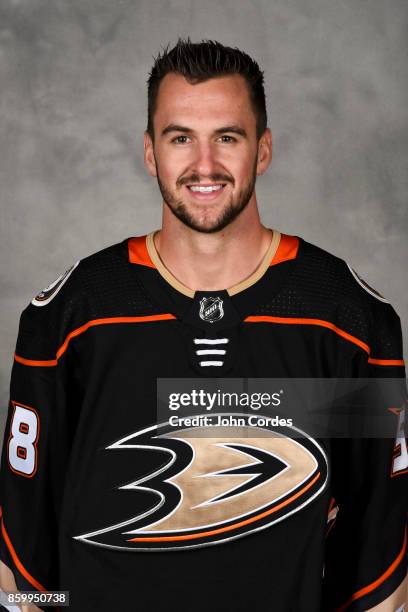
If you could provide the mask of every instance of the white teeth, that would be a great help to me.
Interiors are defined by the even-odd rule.
[[[188,188],[195,192],[208,193],[213,191],[217,191],[221,189],[223,185],[215,185],[211,186],[191,186]]]

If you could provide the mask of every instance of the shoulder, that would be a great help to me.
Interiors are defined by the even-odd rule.
[[[353,263],[341,258],[318,246],[300,238],[300,253],[295,282],[302,298],[324,317],[331,321],[346,332],[359,339],[369,346],[371,355],[376,355],[385,359],[401,359],[402,347],[400,318],[389,300],[364,279],[364,275],[355,269]]]
[[[316,245],[299,237],[302,254],[302,274],[316,280],[319,284],[325,297],[333,296],[340,302],[352,302],[369,310],[378,309],[388,310],[393,309],[387,297],[383,295],[363,278],[363,274],[355,268],[351,261],[343,259]]]
[[[126,249],[127,239],[123,241],[104,248],[72,263],[51,283],[43,289],[31,300],[31,304],[37,308],[41,308],[53,301],[58,302],[69,296],[74,296],[84,288],[84,281],[87,277],[100,276],[109,272],[112,267],[114,268],[123,265],[123,255]]]
[[[98,301],[100,294],[105,295],[109,293],[116,282],[120,282],[119,278],[127,269],[127,239],[106,247],[83,258],[70,263],[62,273],[33,297],[20,315],[19,331],[16,349],[17,354],[28,355],[34,351],[37,359],[47,359],[50,354],[54,354],[69,332],[83,324],[93,315],[98,316],[94,306]]]

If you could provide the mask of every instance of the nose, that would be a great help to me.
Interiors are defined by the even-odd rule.
[[[202,142],[197,144],[195,151],[194,169],[198,175],[202,176],[209,177],[216,171],[217,165],[216,152],[211,143],[207,142]]]

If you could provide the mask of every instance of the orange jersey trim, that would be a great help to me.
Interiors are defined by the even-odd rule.
[[[44,361],[30,360],[15,355],[15,359],[19,362],[31,366],[56,366],[60,357],[64,354],[71,340],[85,332],[91,327],[100,325],[124,323],[141,323],[166,320],[173,320],[177,318],[168,312],[163,314],[129,317],[112,317],[92,320],[69,333],[61,346],[58,350],[56,355],[56,359]]]
[[[157,268],[151,259],[147,249],[146,240],[146,235],[141,236],[129,238],[128,243],[128,251],[129,261],[132,263],[147,266],[153,268]]]
[[[49,367],[56,366],[58,362],[57,361],[56,359],[48,360],[34,360],[26,359],[14,353],[14,357],[16,361],[23,364],[23,365],[34,366]]]
[[[374,365],[387,366],[405,366],[405,363],[403,359],[399,360],[393,359],[389,360],[381,359],[368,358],[368,363],[370,363]]]
[[[4,524],[4,520],[2,514],[2,509],[0,506],[1,528],[4,540],[9,550],[11,556],[15,565],[24,578],[38,590],[47,593],[47,589],[36,580],[25,568],[19,558],[11,542]]]
[[[352,603],[356,600],[362,597],[376,589],[379,586],[393,573],[398,566],[401,561],[404,557],[406,549],[407,541],[407,529],[405,528],[403,545],[400,552],[396,558],[393,562],[383,574],[376,580],[370,584],[353,594],[347,602],[342,606],[338,608],[336,612],[342,612]]]
[[[294,318],[278,317],[266,315],[261,315],[259,316],[249,316],[244,319],[244,322],[253,323],[262,322],[266,322],[284,324],[290,324],[313,325],[324,327],[333,331],[345,339],[355,344],[361,348],[370,355],[370,348],[367,344],[336,326],[331,322],[323,320],[310,318]]]
[[[273,513],[289,504],[293,500],[302,495],[306,491],[321,477],[320,471],[306,486],[288,499],[277,505],[277,506],[250,518],[228,526],[204,532],[184,535],[182,536],[164,536],[148,537],[132,538],[127,541],[134,542],[150,542],[173,541],[188,540],[195,539],[198,537],[207,537],[221,533],[237,529],[238,528],[252,523]]]
[[[283,324],[296,324],[321,326],[330,329],[340,336],[362,348],[369,356],[371,352],[370,346],[365,343],[356,337],[343,330],[332,323],[328,321],[318,319],[306,318],[300,318],[278,317],[266,315],[256,315],[245,317],[244,322],[250,323],[265,322]],[[404,366],[405,364],[404,360],[394,360],[376,359],[369,357],[368,363],[384,366]]]
[[[78,336],[87,331],[90,327],[107,324],[130,323],[140,323],[175,319],[176,317],[169,313],[164,314],[128,317],[112,317],[92,320],[69,333],[64,342],[58,350],[56,356],[58,360],[66,350],[71,339]]]
[[[299,242],[300,242],[298,237],[285,234],[281,234],[281,237],[278,248],[273,258],[270,263],[270,266],[278,264],[296,258],[298,253],[299,247]]]
[[[50,367],[58,365],[58,360],[66,350],[71,339],[83,333],[93,326],[99,325],[121,323],[132,323],[147,322],[163,320],[173,320],[177,317],[169,312],[164,314],[140,316],[138,317],[112,317],[92,320],[68,334],[64,342],[57,352],[56,359],[44,360],[34,360],[23,358],[15,353],[14,357],[16,361],[24,365],[42,367]],[[314,325],[328,328],[345,339],[355,344],[361,348],[370,356],[371,350],[367,344],[336,326],[332,323],[324,320],[308,318],[294,318],[278,317],[266,315],[253,315],[245,318],[243,322],[250,323],[258,323],[266,322],[270,323],[287,324]],[[404,360],[394,360],[376,359],[369,357],[368,363],[383,366],[405,366]]]

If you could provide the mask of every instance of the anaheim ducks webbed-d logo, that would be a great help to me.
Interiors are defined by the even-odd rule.
[[[131,483],[117,487],[121,490],[150,492],[152,502],[137,515],[129,519],[125,514],[123,521],[86,534],[78,535],[75,539],[103,546],[128,550],[179,550],[221,543],[258,531],[285,519],[305,506],[324,490],[327,479],[327,461],[324,451],[315,440],[305,437],[293,439],[293,428],[278,428],[282,433],[254,426],[196,427],[176,430],[165,424],[137,432],[119,440],[105,449],[111,452],[122,452],[126,448],[135,453],[135,461],[140,460],[140,453],[155,450],[164,457],[160,467]],[[209,429],[214,430],[218,437],[209,437]],[[247,423],[248,416],[239,414]]]
[[[32,299],[31,303],[35,306],[44,306],[50,302],[57,294],[73,272],[80,262],[79,260],[69,268],[54,281],[49,285],[43,289]]]

